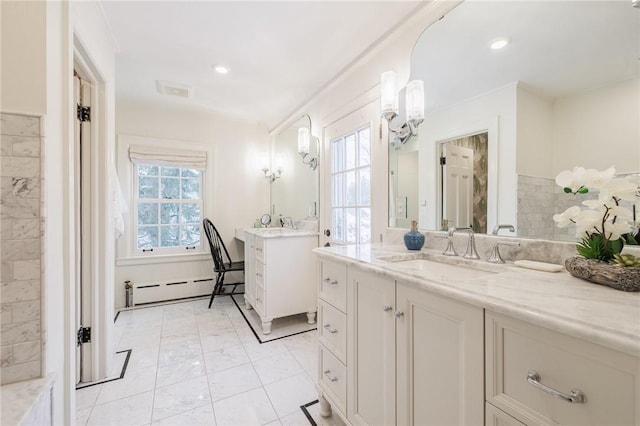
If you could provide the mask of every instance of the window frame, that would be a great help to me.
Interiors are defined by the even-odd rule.
[[[206,155],[206,164],[204,171],[201,190],[203,207],[201,213],[202,217],[209,217],[213,214],[215,202],[215,180],[214,168],[215,162],[215,147],[211,144],[193,141],[141,136],[119,133],[116,140],[116,155],[113,179],[117,179],[118,185],[112,180],[111,190],[114,200],[118,199],[117,192],[121,191],[121,197],[126,203],[124,210],[120,211],[124,225],[124,235],[115,239],[116,257],[116,267],[189,262],[210,261],[210,255],[205,233],[201,229],[201,249],[175,253],[160,253],[156,251],[145,254],[136,252],[136,240],[133,236],[136,210],[135,201],[135,177],[133,163],[130,157],[130,148],[135,147],[146,147],[160,152],[173,153],[179,150],[185,152]],[[104,215],[112,215],[111,211],[104,211]],[[116,214],[118,209],[114,207]]]

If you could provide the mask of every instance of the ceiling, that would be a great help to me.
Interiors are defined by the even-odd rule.
[[[467,0],[425,31],[419,39],[413,52],[411,70],[412,77],[425,80],[426,110],[440,108],[481,94],[516,81],[523,83],[532,91],[548,99],[554,99],[636,78],[639,72],[640,38],[640,9],[634,8],[629,0],[582,1],[485,1]],[[504,49],[492,51],[488,43],[498,37],[508,37],[512,40]]]
[[[117,1],[103,0],[102,5],[119,49],[116,59],[116,95],[119,100],[127,99],[207,110],[235,118],[263,123],[271,130],[320,90],[378,40],[390,32],[413,11],[425,3],[413,1],[228,1]],[[190,98],[159,94],[156,90],[156,80],[168,82],[172,85],[192,89]],[[214,64],[225,65],[230,71],[225,76],[213,71]]]

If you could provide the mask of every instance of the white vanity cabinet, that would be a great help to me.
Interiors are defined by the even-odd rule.
[[[636,357],[508,317],[487,311],[486,318],[486,394],[487,402],[527,425],[547,424],[578,425],[640,425],[640,360]]]
[[[322,260],[320,269],[336,271],[341,266],[346,270],[347,282],[346,292],[347,352],[346,364],[342,365],[347,374],[346,401],[337,399],[330,387],[343,380],[321,365],[319,380],[321,399],[326,396],[329,401],[351,425],[441,425],[484,424],[483,309],[436,295],[413,286],[351,265],[342,265]],[[320,360],[336,353],[320,333]],[[320,325],[327,321],[320,307]],[[320,291],[320,305],[326,303]],[[322,275],[321,282],[327,278]]]
[[[245,304],[247,309],[254,308],[261,318],[263,334],[270,334],[273,319],[307,312],[309,324],[314,324],[317,308],[317,298],[315,261],[311,250],[318,246],[318,234],[291,231],[287,232],[252,231],[245,231]]]

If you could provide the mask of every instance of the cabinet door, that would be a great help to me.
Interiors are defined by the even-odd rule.
[[[356,268],[350,268],[348,272],[348,309],[347,313],[348,329],[347,342],[348,370],[347,418],[353,424],[386,425],[395,424],[395,280],[386,279],[374,274],[363,272]]]
[[[483,356],[484,344],[483,309],[436,295],[399,281],[397,285],[397,310],[404,314],[397,320],[397,425],[482,425],[484,421],[484,376]]]

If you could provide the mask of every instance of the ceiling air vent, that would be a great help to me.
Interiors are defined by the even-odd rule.
[[[157,92],[163,95],[178,96],[176,97],[190,98],[192,97],[193,87],[181,84],[164,81],[156,80],[156,86]]]

